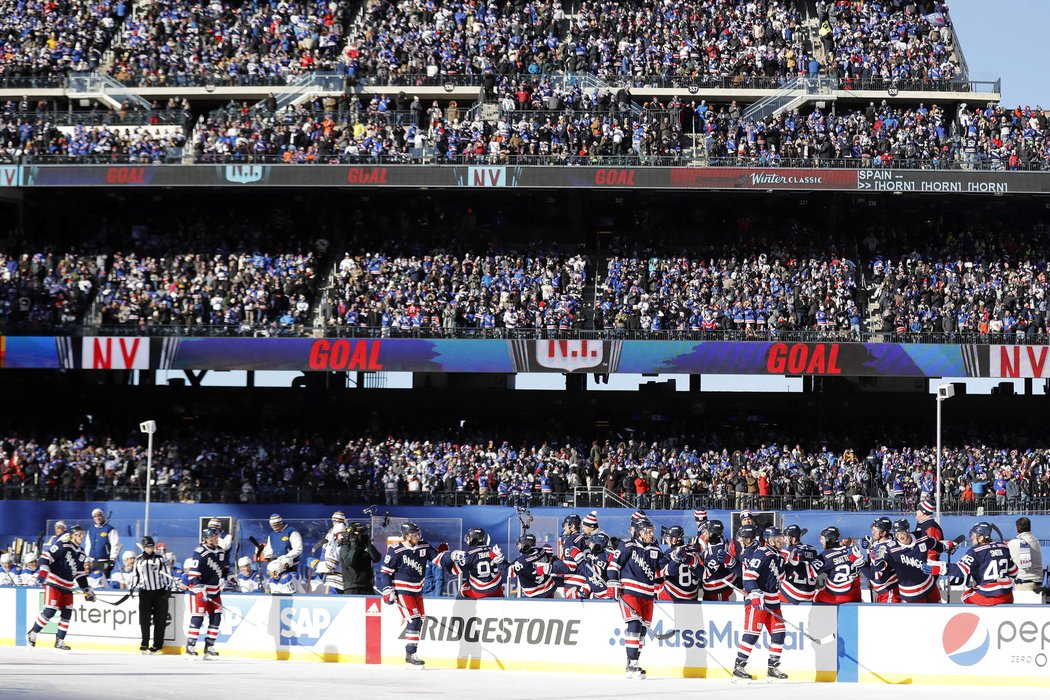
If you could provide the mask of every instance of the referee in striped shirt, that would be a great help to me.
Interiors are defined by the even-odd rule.
[[[138,589],[139,599],[139,619],[141,631],[141,640],[140,651],[144,654],[157,654],[163,648],[167,614],[167,603],[171,583],[170,572],[164,557],[156,552],[153,537],[145,536],[141,542],[142,552],[136,559],[130,589]],[[149,645],[151,625],[153,630],[153,644]]]

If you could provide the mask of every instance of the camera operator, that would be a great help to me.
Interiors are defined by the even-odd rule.
[[[381,560],[381,555],[372,543],[370,535],[363,523],[350,523],[344,536],[339,552],[344,594],[374,594],[374,573],[373,564]]]
[[[1031,523],[1029,517],[1019,517],[1015,524],[1017,533],[1017,537],[1007,542],[1011,558],[1017,565],[1019,570],[1015,582],[1015,590],[1022,591],[1040,591],[1042,582],[1043,565],[1039,541],[1031,534]]]

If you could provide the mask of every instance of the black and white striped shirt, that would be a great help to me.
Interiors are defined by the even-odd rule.
[[[142,553],[135,560],[134,572],[129,588],[149,591],[171,588],[171,573],[163,556],[156,553],[149,555]]]

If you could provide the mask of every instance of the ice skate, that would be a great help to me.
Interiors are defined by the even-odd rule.
[[[735,663],[733,674],[733,682],[746,681],[752,681],[754,680],[753,676],[746,671],[746,663],[738,662]]]
[[[632,661],[628,663],[625,674],[628,679],[641,680],[646,679],[646,671],[640,667],[637,661]]]
[[[55,648],[60,650],[67,651],[71,649],[66,643],[64,639],[56,639],[54,646]]]
[[[405,661],[406,663],[406,668],[421,670],[425,667],[425,662],[418,657],[414,652],[406,655]]]
[[[29,631],[26,636],[27,644],[31,647],[35,647],[37,639],[37,632]]]
[[[767,681],[772,682],[778,680],[788,680],[788,675],[779,669],[779,664],[769,664],[767,671]]]

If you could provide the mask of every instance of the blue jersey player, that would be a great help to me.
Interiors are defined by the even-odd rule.
[[[568,566],[562,561],[555,558],[548,548],[537,547],[535,535],[528,532],[519,537],[516,543],[520,556],[510,565],[510,572],[519,582],[522,595],[529,598],[552,598],[559,579],[568,572]]]
[[[435,548],[423,540],[417,523],[406,521],[401,524],[402,543],[388,547],[376,582],[387,604],[397,604],[405,623],[406,655],[407,668],[422,669],[426,663],[417,657],[420,634],[425,613],[422,593],[428,561],[439,567],[446,564],[447,543]]]
[[[785,628],[780,605],[780,582],[783,577],[782,534],[777,527],[768,527],[763,531],[761,543],[745,551],[743,565],[743,584],[746,600],[744,632],[739,645],[733,673],[734,677],[749,680],[754,679],[746,670],[747,661],[764,627],[770,636],[767,676],[770,680],[784,680],[788,676],[780,670],[779,666],[785,638]]]
[[[929,562],[927,566],[930,573],[934,575],[947,574],[952,584],[968,586],[962,596],[962,602],[982,606],[992,606],[1012,603],[1014,579],[1018,573],[1018,567],[1011,557],[1007,544],[991,541],[992,528],[988,522],[978,522],[970,531],[972,546],[958,561],[949,566],[942,562]]]
[[[656,590],[667,556],[656,543],[653,523],[646,517],[632,518],[632,535],[630,539],[621,543],[611,556],[608,570],[610,586],[620,601],[620,606],[626,626],[627,678],[644,680],[646,673],[638,664],[646,631],[651,626]]]

